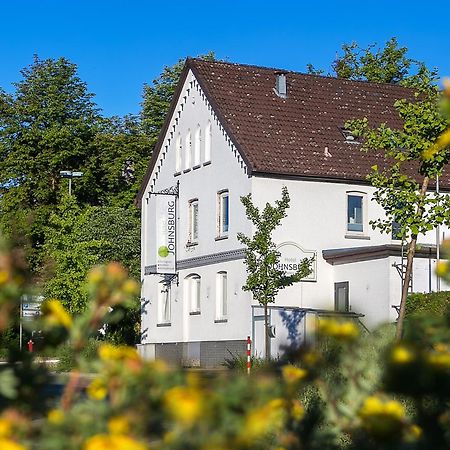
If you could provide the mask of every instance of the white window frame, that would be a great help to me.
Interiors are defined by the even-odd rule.
[[[206,163],[211,161],[211,156],[212,136],[212,126],[210,121],[209,120],[205,128],[204,147],[204,162]]]
[[[216,274],[216,320],[223,321],[227,319],[228,315],[228,273],[225,271],[221,271]]]
[[[178,135],[176,142],[175,167],[175,171],[176,173],[180,173],[182,169],[182,140],[181,135]]]
[[[216,232],[218,238],[223,238],[227,237],[229,233],[230,221],[230,198],[228,190],[222,190],[217,193],[217,228]],[[227,200],[227,212],[226,217],[227,221],[225,223],[225,218],[224,209],[225,197]]]
[[[197,198],[191,199],[188,203],[188,244],[192,245],[198,243],[199,235],[199,202]]]
[[[191,274],[186,276],[184,280],[184,285],[185,297],[189,306],[189,310],[191,315],[200,314],[201,308],[201,279],[200,275],[196,274]]]
[[[158,324],[162,324],[167,325],[171,323],[171,290],[169,286],[163,282],[158,282],[158,312],[159,310],[158,319]]]
[[[185,170],[187,170],[191,168],[192,158],[192,139],[190,130],[189,129],[187,135],[186,133],[185,152]]]
[[[345,223],[346,237],[349,238],[368,238],[367,232],[368,228],[367,200],[367,193],[360,191],[346,191]],[[362,216],[361,220],[362,230],[349,230],[349,203],[350,197],[357,197],[361,198],[361,212]]]
[[[202,142],[201,135],[201,126],[199,125],[198,124],[197,129],[195,135],[194,156],[194,167],[198,166],[200,165],[201,155],[201,140]]]

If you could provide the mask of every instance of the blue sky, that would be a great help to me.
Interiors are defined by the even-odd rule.
[[[186,55],[194,56],[214,50],[219,58],[237,62],[304,71],[308,62],[320,67],[328,67],[342,43],[356,41],[363,46],[373,42],[383,43],[393,36],[410,49],[409,55],[439,68],[442,75],[450,75],[450,2],[445,0],[438,3],[427,4],[422,1],[321,1],[208,1],[200,0],[163,2],[128,0],[91,1],[81,0],[64,1],[44,0],[3,0],[1,4],[0,29],[0,87],[11,92],[11,83],[20,79],[19,70],[32,62],[32,55],[36,53],[42,58],[64,56],[78,65],[81,78],[88,83],[89,89],[96,94],[96,101],[106,115],[120,115],[139,112],[143,82],[150,83],[161,71],[164,65],[170,65]]]

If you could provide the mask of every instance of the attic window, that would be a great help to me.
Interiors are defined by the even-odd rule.
[[[347,143],[358,144],[360,143],[358,139],[352,132],[352,131],[343,127],[339,127],[339,129],[341,132],[344,138]]]
[[[275,81],[275,86],[274,90],[277,96],[281,98],[287,98],[287,86],[286,73],[279,72],[274,74],[276,78]]]

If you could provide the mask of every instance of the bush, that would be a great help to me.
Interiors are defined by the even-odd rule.
[[[450,307],[450,291],[442,291],[444,292],[421,293],[413,293],[408,296],[406,306],[406,315],[409,316],[413,314],[433,314],[440,315],[445,314],[446,310]]]

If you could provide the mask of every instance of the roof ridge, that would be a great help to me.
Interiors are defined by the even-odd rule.
[[[383,86],[410,91],[414,89],[393,83],[377,82],[365,80],[355,80],[329,75],[323,75],[306,73],[298,71],[281,68],[259,65],[234,62],[222,60],[207,60],[196,57],[186,57],[186,63],[188,66],[199,63],[202,64],[211,64],[209,65],[222,64],[237,67],[260,69],[289,74],[301,75],[302,76],[323,79],[327,79],[351,83],[362,84],[366,85]]]

